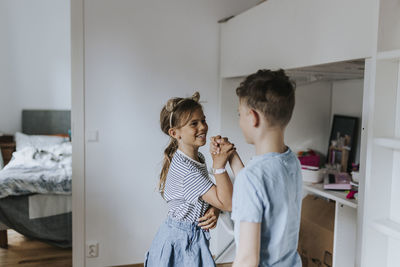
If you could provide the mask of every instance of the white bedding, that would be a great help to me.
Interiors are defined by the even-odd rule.
[[[70,142],[63,142],[65,143],[51,145],[40,149],[32,147],[26,147],[18,151],[13,153],[13,158],[0,172],[0,199],[12,195],[22,195],[34,193],[51,194],[71,194],[71,185],[72,167],[71,163],[72,155],[72,147]]]

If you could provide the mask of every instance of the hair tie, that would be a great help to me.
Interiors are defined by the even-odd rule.
[[[195,101],[195,102],[199,102],[200,96],[199,92],[196,91],[192,96],[191,99]]]
[[[172,128],[172,119],[175,108],[180,104],[185,101],[189,99],[190,99],[196,102],[199,102],[200,96],[199,92],[196,91],[190,98],[183,98],[176,103],[174,103],[174,100],[176,99],[172,99],[168,100],[167,104],[166,104],[165,108],[168,112],[172,112],[170,113],[169,122],[170,128]]]
[[[170,114],[169,123],[171,129],[172,127],[172,120],[173,112],[171,112]]]

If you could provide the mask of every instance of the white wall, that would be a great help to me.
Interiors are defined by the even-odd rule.
[[[162,1],[158,0],[124,1],[89,0],[84,2],[85,12],[85,117],[86,135],[92,131],[98,131],[99,142],[86,142],[86,241],[99,241],[99,257],[86,259],[87,266],[108,266],[143,262],[144,255],[159,226],[166,216],[167,208],[156,189],[163,151],[169,139],[159,129],[159,113],[168,98],[175,96],[189,96],[196,90],[200,91],[209,125],[209,136],[216,134],[219,127],[219,96],[218,92],[219,82],[218,68],[219,56],[219,27],[216,20],[239,12],[253,5],[259,1],[229,0],[184,1],[180,0]],[[208,149],[201,149],[206,155]]]
[[[70,72],[70,11],[69,0],[37,0],[33,1],[27,0],[0,0],[0,132],[11,134],[21,130],[21,109],[70,109],[71,105]]]
[[[363,95],[364,79],[358,79],[356,80],[349,80],[333,82],[332,87],[332,109],[331,113],[333,118],[334,114],[350,116],[359,118],[358,123],[358,132],[357,130],[358,137],[356,149],[355,154],[355,161],[360,164],[360,143],[362,115]]]

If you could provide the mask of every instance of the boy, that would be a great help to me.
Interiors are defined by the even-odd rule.
[[[265,70],[259,70],[258,72],[247,77],[236,90],[239,100],[239,124],[247,143],[255,145],[256,154],[238,174],[234,186],[232,209],[232,218],[235,223],[235,237],[237,252],[233,267],[256,266],[268,266],[291,267],[301,266],[301,261],[297,251],[302,195],[302,181],[300,165],[296,156],[284,143],[284,135],[285,129],[291,118],[295,102],[294,86],[282,70],[275,71]],[[231,164],[238,161],[235,153]]]

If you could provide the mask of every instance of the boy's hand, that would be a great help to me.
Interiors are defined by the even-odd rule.
[[[213,161],[213,168],[217,169],[220,168],[224,168],[227,162],[236,149],[233,144],[228,141],[228,138],[222,138],[218,136],[213,139],[212,137],[211,139],[212,143],[210,149]],[[216,147],[216,144],[218,144],[218,147]]]
[[[210,153],[213,154],[218,154],[220,150],[219,142],[216,141],[219,140],[222,138],[219,134],[218,136],[214,136],[209,139],[211,140],[210,147]]]
[[[219,216],[220,210],[212,206],[210,206],[210,207],[206,212],[202,218],[201,216],[198,220],[199,222],[198,226],[202,228],[204,230],[208,230],[213,229],[216,227]]]
[[[221,150],[221,145],[228,144],[233,144],[231,143],[230,143],[227,137],[221,137],[219,134],[218,136],[214,136],[209,139],[211,140],[210,147],[210,153],[213,154],[218,154]]]

